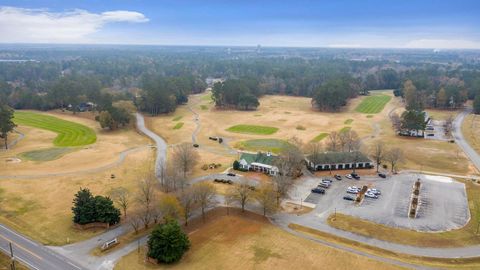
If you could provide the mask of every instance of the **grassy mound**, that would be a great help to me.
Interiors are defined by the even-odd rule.
[[[55,160],[72,151],[74,149],[66,148],[50,148],[46,149],[43,149],[26,152],[20,154],[21,157],[28,160],[35,161],[48,161]]]
[[[183,127],[184,123],[183,122],[179,122],[172,128],[176,130],[177,129],[179,129]]]
[[[277,139],[256,139],[252,140],[242,141],[236,144],[236,147],[243,150],[252,151],[260,151],[267,152],[267,151],[278,154],[279,153],[291,144],[286,141]]]
[[[52,116],[31,112],[16,111],[14,115],[14,122],[19,125],[24,125],[47,130],[57,133],[57,137],[53,141],[54,145],[59,147],[78,146],[86,145],[94,143],[96,140],[96,135],[93,129],[83,125],[76,123],[60,119]]]
[[[384,95],[380,94],[381,95],[374,95],[366,97],[356,108],[355,110],[358,112],[370,114],[375,114],[381,112],[387,103],[391,100],[391,96]]]
[[[278,128],[265,126],[249,125],[236,125],[226,129],[226,130],[230,132],[259,135],[270,135],[276,133],[278,130]]]
[[[319,142],[326,138],[329,134],[327,133],[321,133],[315,137],[312,141],[313,142]]]

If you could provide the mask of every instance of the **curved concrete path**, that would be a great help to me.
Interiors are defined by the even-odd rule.
[[[464,120],[466,116],[472,112],[472,109],[469,108],[458,114],[453,123],[453,136],[455,140],[456,143],[461,147],[464,152],[469,158],[473,164],[474,164],[478,171],[480,171],[480,155],[469,145],[467,140],[464,137],[462,133],[461,127]]]

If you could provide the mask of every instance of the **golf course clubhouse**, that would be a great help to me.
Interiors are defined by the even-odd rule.
[[[274,176],[278,174],[279,170],[274,164],[276,157],[269,153],[265,153],[259,152],[255,154],[253,153],[242,153],[239,160],[239,168],[246,171],[251,171],[262,172]]]
[[[305,159],[306,162],[309,169],[318,171],[323,170],[337,170],[359,168],[372,168],[373,166],[372,162],[367,156],[357,150],[356,152],[326,152],[308,156]]]

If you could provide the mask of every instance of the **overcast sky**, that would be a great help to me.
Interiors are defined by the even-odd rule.
[[[276,1],[223,0],[213,1],[206,0],[188,1],[97,0],[73,1],[41,0],[37,1],[15,0],[0,0],[0,43],[83,43],[140,44],[179,45],[244,45],[318,47],[350,47],[441,48],[480,48],[480,0],[384,0]]]

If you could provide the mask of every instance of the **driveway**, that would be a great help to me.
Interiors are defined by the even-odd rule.
[[[464,137],[462,133],[461,128],[463,122],[466,116],[472,112],[472,109],[467,109],[462,112],[458,114],[453,123],[453,129],[452,133],[456,143],[460,146],[465,153],[470,159],[473,164],[474,164],[478,171],[480,171],[480,156],[468,143]]]

